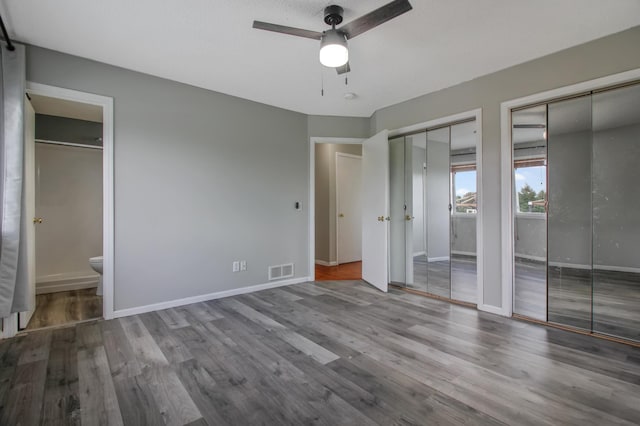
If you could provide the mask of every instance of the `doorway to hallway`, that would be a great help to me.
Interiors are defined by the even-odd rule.
[[[360,200],[361,190],[361,155],[362,149],[361,140],[340,140],[347,143],[314,143],[315,159],[313,166],[315,177],[315,230],[315,281],[354,280],[361,280],[362,258],[362,244],[361,221],[362,209]]]

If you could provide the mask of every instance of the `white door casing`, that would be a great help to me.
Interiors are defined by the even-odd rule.
[[[340,153],[336,153],[336,204],[337,260],[338,264],[353,262],[362,260],[362,222],[361,183],[362,177],[361,156]]]
[[[363,142],[362,153],[362,279],[384,292],[388,292],[388,236],[389,194],[389,154],[388,131],[384,130]]]
[[[27,81],[27,93],[94,105],[102,107],[103,117],[103,237],[103,317],[110,320],[116,316],[114,306],[114,192],[114,107],[113,98],[104,96]]]

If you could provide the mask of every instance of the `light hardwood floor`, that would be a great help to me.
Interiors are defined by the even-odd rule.
[[[640,349],[502,317],[393,289],[386,295],[360,282],[344,281],[301,284],[108,321],[85,323],[62,329],[36,331],[0,343],[0,425],[62,424],[281,425],[323,424],[330,425],[454,425],[458,424],[561,425],[637,425],[640,421]]]
[[[332,266],[315,265],[315,277],[316,281],[326,281],[349,280],[360,280],[362,277],[362,261],[353,262]]]
[[[53,326],[102,317],[102,296],[96,296],[96,288],[91,288],[87,289],[51,293],[36,295],[36,308],[32,317],[28,324],[27,329],[31,330],[46,327]]]

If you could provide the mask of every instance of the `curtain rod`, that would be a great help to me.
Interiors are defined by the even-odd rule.
[[[0,27],[2,31],[5,40],[7,44],[7,49],[10,51],[14,51],[15,47],[12,42],[9,36],[1,16],[0,14]]]

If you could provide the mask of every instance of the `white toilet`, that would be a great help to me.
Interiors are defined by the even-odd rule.
[[[103,256],[99,256],[95,257],[89,258],[89,262],[92,269],[99,274],[99,280],[96,295],[102,296],[103,292],[103,276],[102,278],[103,270]]]

